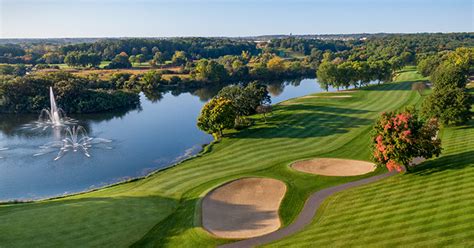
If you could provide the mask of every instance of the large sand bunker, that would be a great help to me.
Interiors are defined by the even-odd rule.
[[[279,180],[266,178],[244,178],[226,184],[212,191],[203,198],[202,205],[202,226],[217,237],[225,238],[244,239],[263,235],[277,230],[281,225],[278,213],[279,207],[286,191],[286,185]]]
[[[363,161],[329,158],[317,158],[312,160],[299,161],[292,164],[291,167],[297,170],[302,172],[320,175],[329,176],[353,176],[365,174],[374,171],[377,167],[372,163]]]

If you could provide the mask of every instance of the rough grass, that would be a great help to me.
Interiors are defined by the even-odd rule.
[[[416,92],[411,91],[411,81],[418,79],[409,77],[402,81],[368,88],[351,94],[352,98],[304,98],[289,100],[290,104],[276,106],[267,124],[263,123],[258,119],[256,125],[246,131],[228,133],[226,138],[209,148],[207,153],[167,170],[155,174],[147,178],[93,192],[51,201],[43,201],[35,203],[0,206],[0,243],[6,247],[45,246],[105,246],[122,247],[132,245],[141,246],[191,247],[212,246],[230,241],[213,238],[200,227],[200,199],[210,190],[228,181],[246,176],[263,176],[279,179],[287,183],[288,189],[280,210],[280,215],[284,225],[288,224],[296,217],[310,193],[324,188],[366,176],[342,178],[311,175],[291,170],[287,165],[296,160],[317,157],[334,157],[369,160],[369,132],[375,119],[381,112],[396,109],[419,102],[421,98]],[[381,173],[381,168],[374,173]]]

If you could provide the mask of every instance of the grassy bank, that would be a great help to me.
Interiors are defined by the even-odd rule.
[[[10,247],[39,246],[109,246],[120,247],[133,245],[142,246],[196,247],[200,245],[211,246],[229,241],[216,239],[200,228],[199,204],[201,199],[208,191],[228,181],[246,176],[262,176],[280,179],[288,185],[288,191],[279,213],[285,226],[295,218],[309,194],[323,188],[362,178],[358,177],[343,178],[309,175],[288,169],[288,164],[296,160],[315,157],[336,157],[369,160],[369,133],[372,124],[380,112],[397,109],[407,105],[418,104],[421,98],[417,92],[411,91],[411,82],[419,79],[419,75],[410,71],[411,75],[397,82],[368,88],[352,93],[334,93],[353,96],[348,98],[322,98],[312,97],[293,99],[277,106],[266,124],[259,121],[252,128],[236,133],[228,133],[228,137],[211,147],[210,152],[177,166],[144,179],[84,194],[59,199],[26,204],[0,206],[0,244]]]

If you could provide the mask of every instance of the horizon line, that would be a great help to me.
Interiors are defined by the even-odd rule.
[[[468,34],[470,33],[474,33],[474,31],[460,31],[444,32],[440,31],[436,32],[425,31],[423,32],[378,32],[348,33],[316,33],[294,34],[293,33],[287,34],[267,34],[253,35],[231,36],[200,36],[196,35],[172,36],[94,36],[87,36],[65,37],[0,37],[0,40],[27,39],[33,40],[38,39],[119,39],[148,38],[252,38],[256,37],[277,36],[332,36],[355,35],[381,35],[385,34],[389,35],[404,34],[402,35],[417,34],[453,34],[457,33],[461,34],[464,33]]]

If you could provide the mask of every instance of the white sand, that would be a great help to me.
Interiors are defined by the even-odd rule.
[[[320,175],[329,176],[351,176],[362,175],[374,171],[376,168],[375,164],[369,162],[354,160],[339,159],[329,158],[318,158],[314,159],[295,162],[290,166],[295,169],[302,172]]]
[[[219,237],[223,238],[242,239],[259,236],[272,232],[278,229],[281,225],[278,213],[279,207],[286,191],[286,185],[279,180],[266,178],[245,178],[230,182],[212,191],[205,196],[202,202],[202,223],[204,228],[211,233]]]

